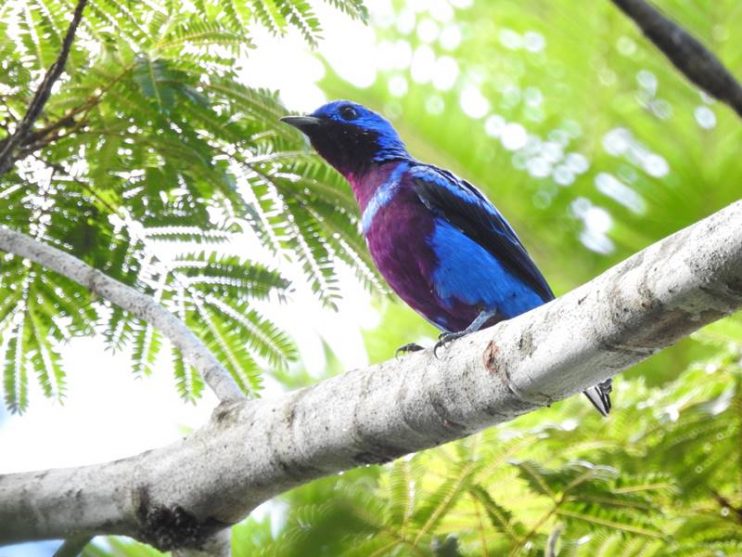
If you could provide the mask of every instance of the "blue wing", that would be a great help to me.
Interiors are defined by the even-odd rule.
[[[430,165],[418,164],[408,170],[416,192],[422,203],[435,214],[460,230],[494,256],[514,275],[524,281],[545,301],[555,298],[549,286],[513,230],[496,208],[481,192],[468,182],[457,177],[449,172]]]

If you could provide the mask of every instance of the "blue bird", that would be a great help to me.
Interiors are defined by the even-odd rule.
[[[493,204],[474,186],[450,172],[412,158],[393,126],[380,115],[358,104],[347,101],[335,101],[321,107],[308,116],[287,116],[281,120],[306,134],[317,152],[348,180],[360,208],[362,229],[371,255],[380,272],[391,287],[405,302],[443,332],[436,348],[448,341],[528,311],[554,298],[553,292],[509,224]],[[606,416],[610,409],[611,382],[608,380],[583,392],[601,414]]]

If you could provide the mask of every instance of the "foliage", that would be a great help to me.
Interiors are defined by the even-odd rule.
[[[717,211],[740,197],[742,127],[734,111],[698,92],[611,2],[600,2],[586,10],[578,1],[553,3],[534,0],[515,2],[433,2],[431,9],[399,0],[393,11],[381,13],[372,23],[379,36],[374,52],[357,54],[364,64],[375,64],[378,74],[372,87],[357,88],[329,72],[322,84],[330,97],[350,98],[373,107],[391,118],[415,156],[451,169],[483,190],[511,222],[558,295],[564,293],[652,243]],[[722,0],[711,5],[665,0],[653,3],[689,29],[742,80],[742,52],[732,38],[742,16],[739,1]],[[628,372],[658,383],[670,378],[692,358],[700,356],[697,344],[687,341]],[[372,355],[372,360],[390,356],[393,346]]]
[[[73,54],[69,73],[36,131],[49,129],[21,168],[0,180],[1,220],[72,252],[120,279],[158,297],[196,329],[247,388],[257,388],[257,361],[279,366],[292,356],[292,342],[249,305],[251,300],[284,294],[291,285],[272,268],[234,257],[234,240],[299,262],[318,296],[331,305],[337,295],[336,261],[351,265],[369,286],[377,283],[358,235],[347,186],[304,150],[298,135],[275,122],[284,111],[273,94],[243,86],[232,60],[251,46],[245,31],[259,24],[280,33],[293,26],[311,43],[318,39],[318,23],[304,2],[193,1],[193,13],[153,0],[143,3],[96,2]],[[697,92],[608,1],[585,8],[576,2],[480,2],[394,3],[394,10],[371,21],[382,46],[360,64],[379,59],[378,79],[367,89],[355,88],[329,70],[322,84],[329,97],[354,98],[390,116],[416,156],[449,167],[481,187],[509,217],[559,294],[642,248],[739,198],[741,129],[734,113]],[[614,414],[602,421],[580,396],[463,440],[382,466],[366,467],[308,484],[275,500],[233,530],[235,555],[387,555],[742,556],[742,344],[742,322],[737,318],[720,322],[617,379]],[[4,323],[6,396],[11,407],[23,408],[28,373],[36,373],[46,392],[59,397],[64,377],[55,354],[59,341],[103,326],[110,347],[133,346],[141,374],[149,371],[161,338],[119,312],[91,300],[82,288],[14,258],[4,258],[0,275],[0,323]],[[53,37],[63,32],[63,2],[29,0],[0,6],[1,35],[0,119],[22,116],[39,70],[54,59]],[[742,13],[736,0],[702,3],[658,0],[658,6],[700,37],[738,76],[742,73],[742,53],[733,38]],[[432,335],[432,330],[407,308],[384,302],[381,326],[365,335],[372,362],[389,358],[399,345]],[[87,547],[86,556],[157,555],[148,547],[113,538]],[[181,390],[192,397],[200,380],[175,359]],[[328,2],[356,17],[366,18],[359,1]],[[106,23],[121,18],[121,33]],[[53,128],[72,112],[74,122]]]
[[[322,33],[312,7],[303,0],[168,1],[126,2],[95,0],[88,4],[62,79],[20,153],[18,166],[0,179],[0,222],[73,254],[111,276],[150,295],[185,321],[211,348],[247,393],[259,392],[261,367],[280,369],[297,355],[292,341],[251,303],[256,300],[280,301],[292,287],[271,261],[297,261],[316,295],[331,307],[338,297],[336,261],[350,265],[367,283],[377,283],[357,234],[351,196],[335,174],[304,151],[301,135],[277,120],[287,112],[273,93],[244,86],[238,62],[252,47],[250,33],[260,24],[281,35],[294,27],[312,44]],[[83,288],[51,272],[6,254],[0,260],[0,332],[5,402],[12,411],[23,411],[28,406],[29,376],[34,374],[47,397],[63,398],[66,376],[60,364],[59,346],[73,336],[101,331],[110,349],[132,348],[134,373],[150,373],[163,343],[160,333],[122,311],[95,300]],[[42,71],[56,59],[69,17],[69,4],[61,0],[17,0],[0,6],[0,143],[24,114]],[[175,384],[187,400],[199,396],[203,380],[174,352]],[[365,18],[365,8],[356,0],[339,0],[331,3],[355,17]],[[245,257],[246,246],[270,255]]]

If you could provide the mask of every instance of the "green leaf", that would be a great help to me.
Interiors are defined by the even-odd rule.
[[[5,401],[7,408],[14,413],[21,413],[25,411],[28,405],[28,385],[26,357],[26,333],[24,320],[20,319],[17,324],[8,333],[4,348],[3,361]]]

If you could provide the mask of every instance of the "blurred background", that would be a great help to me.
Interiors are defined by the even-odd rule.
[[[449,169],[481,188],[509,219],[557,294],[565,293],[646,246],[742,198],[742,127],[738,116],[691,85],[611,2],[421,1],[402,2],[331,2],[307,6],[304,18],[262,16],[259,6],[272,5],[280,16],[283,2],[248,2],[252,11],[241,20],[250,44],[237,47],[220,40],[185,43],[184,56],[194,55],[191,67],[176,61],[184,43],[168,45],[132,31],[128,47],[95,36],[97,7],[70,62],[74,72],[50,110],[61,114],[101,86],[117,65],[134,67],[130,87],[90,117],[89,130],[125,119],[136,142],[112,144],[100,136],[47,146],[0,184],[6,223],[32,232],[39,199],[15,198],[18,183],[31,180],[42,191],[62,192],[84,179],[100,193],[86,238],[111,239],[111,253],[125,235],[129,255],[142,263],[128,281],[176,306],[180,283],[159,291],[155,285],[174,268],[185,277],[210,257],[241,257],[223,276],[261,265],[273,274],[270,292],[249,301],[258,314],[251,323],[275,342],[245,346],[246,324],[226,341],[214,333],[227,325],[193,298],[194,316],[185,319],[244,374],[246,388],[264,396],[313,383],[344,370],[389,359],[405,342],[433,343],[437,331],[390,295],[369,267],[347,185],[323,165],[292,130],[281,130],[275,118],[287,112],[309,112],[329,99],[346,98],[367,105],[391,119],[415,157]],[[579,396],[462,440],[385,465],[361,468],[302,487],[265,504],[234,531],[234,555],[585,555],[742,555],[742,396],[739,392],[742,322],[737,315],[713,325],[620,375],[615,382],[613,414],[605,421]],[[101,307],[91,319],[98,325],[54,332],[64,390],[46,389],[42,371],[5,368],[4,394],[8,408],[0,416],[0,473],[116,459],[175,439],[206,420],[215,400],[167,351],[148,350],[155,333],[133,323],[112,352],[113,310]],[[704,42],[739,79],[742,75],[742,50],[734,33],[742,27],[742,4],[736,0],[657,0],[656,5]],[[174,156],[152,142],[162,160],[135,151],[165,124],[176,122],[180,141],[207,154],[248,208],[243,228],[225,215],[240,204]],[[0,83],[3,119],[22,111],[29,87],[14,88],[49,60],[41,50],[35,60],[28,33],[22,25],[2,38],[8,56]],[[0,9],[7,22],[44,21],[43,8],[64,15],[64,3],[11,1]],[[121,538],[99,538],[84,555],[154,555],[153,550]],[[208,208],[186,222],[158,222],[151,216],[190,198],[209,199]],[[84,250],[77,230],[55,233],[53,220],[40,233],[92,263],[108,256]],[[5,362],[19,352],[12,340],[31,305],[26,303],[0,324]],[[226,2],[181,9],[184,20],[198,16],[216,25]],[[0,556],[49,555],[55,543],[0,548]],[[147,6],[130,7],[121,29],[155,24]],[[23,266],[5,257],[0,282],[10,292]],[[162,179],[176,175],[180,189],[158,210]],[[166,83],[180,80],[207,100],[195,102],[179,89],[168,102]],[[198,229],[224,230],[224,241],[214,248],[203,248]],[[149,83],[136,72],[144,53],[163,78]],[[210,129],[192,106],[210,103],[221,129]],[[203,73],[221,60],[231,67],[204,86]],[[138,95],[157,117],[120,104]],[[83,190],[74,211],[84,211],[90,193]],[[179,226],[177,237],[166,238],[164,226]],[[112,171],[99,170],[105,148]],[[136,221],[140,236],[121,231]],[[193,126],[193,138],[183,131],[186,117]]]

